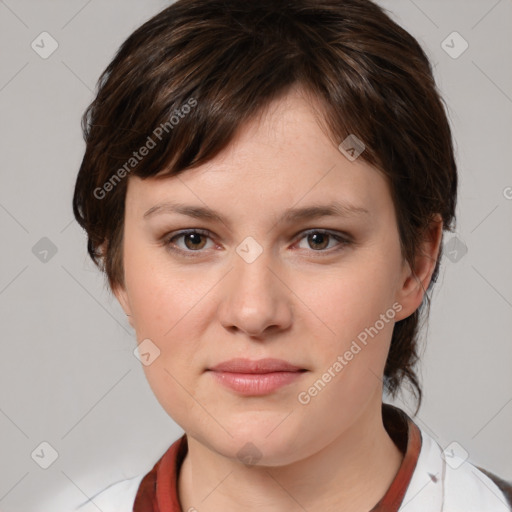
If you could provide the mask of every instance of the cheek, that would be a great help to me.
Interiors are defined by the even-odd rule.
[[[186,273],[174,265],[163,248],[150,246],[146,247],[131,242],[131,238],[127,238],[126,243],[125,272],[127,287],[129,289],[130,303],[136,322],[138,336],[161,338],[170,336],[181,318],[185,318],[188,312],[192,310],[198,301],[205,285],[198,276],[190,271]]]
[[[130,305],[135,322],[137,344],[148,338],[157,347],[152,349],[154,354],[159,354],[149,365],[143,365],[146,377],[158,400],[171,402],[178,404],[183,398],[180,393],[181,385],[189,388],[188,384],[199,370],[201,362],[193,360],[199,354],[196,331],[200,329],[197,313],[200,309],[200,299],[208,291],[208,283],[196,276],[185,276],[161,258],[160,250],[140,248],[126,239],[125,275],[126,283],[129,292]]]
[[[305,327],[306,331],[318,333],[318,338],[334,348],[339,349],[377,322],[388,311],[388,316],[384,326],[379,322],[378,329],[388,336],[392,329],[392,322],[395,312],[392,308],[395,293],[394,284],[396,277],[393,262],[357,254],[357,262],[350,262],[328,272],[317,272],[305,278],[301,276],[290,286],[302,304],[299,304],[300,318],[309,324]]]
[[[304,313],[299,315],[300,329],[314,337],[313,343],[317,350],[309,352],[316,364],[316,371],[311,380],[311,385],[320,377],[318,388],[322,390],[314,401],[325,406],[331,401],[355,405],[359,401],[365,401],[380,383],[388,352],[398,307],[393,308],[396,259],[392,257],[384,259],[380,250],[372,253],[358,253],[357,260],[324,275],[317,274],[308,279],[295,283],[292,289],[307,307],[300,308]]]
[[[309,292],[305,301],[322,321],[318,321],[314,315],[307,313],[311,322],[303,331],[316,334],[314,342],[316,350],[309,349],[309,354],[314,362],[314,371],[295,398],[298,409],[307,420],[304,430],[312,438],[318,431],[333,437],[342,429],[349,426],[370,401],[376,399],[376,394],[382,384],[382,377],[392,334],[395,314],[387,287],[386,279],[376,280],[368,273],[355,271],[340,278],[326,280],[322,291]],[[325,424],[327,410],[329,422]]]

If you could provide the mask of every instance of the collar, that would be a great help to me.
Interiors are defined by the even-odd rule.
[[[382,404],[383,423],[390,436],[404,455],[402,463],[394,479],[383,498],[375,506],[370,512],[398,512],[401,504],[411,495],[410,485],[414,480],[415,488],[423,483],[422,479],[412,478],[422,450],[422,436],[419,429],[403,411],[389,404]],[[136,495],[133,512],[182,512],[178,496],[178,476],[183,461],[188,451],[188,442],[185,434],[173,443],[153,468],[142,480]],[[415,512],[412,508],[408,508],[405,512]],[[440,510],[434,507],[430,510]]]

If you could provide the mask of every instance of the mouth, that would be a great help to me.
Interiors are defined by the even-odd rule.
[[[268,358],[257,360],[253,360],[241,358],[236,358],[221,363],[208,369],[214,371],[250,374],[261,374],[277,372],[293,372],[306,371],[305,369],[280,359]]]
[[[239,358],[223,362],[207,370],[215,379],[219,383],[237,393],[248,396],[260,396],[269,394],[300,379],[308,370],[292,364],[283,360],[266,358],[254,361],[246,359]]]

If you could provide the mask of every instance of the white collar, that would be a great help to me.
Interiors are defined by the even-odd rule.
[[[423,429],[418,426],[422,439],[422,445],[415,469],[400,508],[398,512],[510,512],[505,496],[492,480],[467,460],[465,460],[452,451],[446,451],[446,456],[439,444]]]

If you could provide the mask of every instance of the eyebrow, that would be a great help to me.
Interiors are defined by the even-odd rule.
[[[323,205],[315,205],[299,208],[291,208],[285,211],[278,221],[285,223],[290,223],[323,217],[347,217],[369,215],[370,212],[365,208],[348,203],[333,202]],[[144,213],[143,218],[146,220],[154,215],[168,213],[175,213],[202,220],[212,220],[221,222],[227,225],[230,225],[222,216],[222,215],[209,207],[188,205],[181,203],[163,202],[152,207]]]

